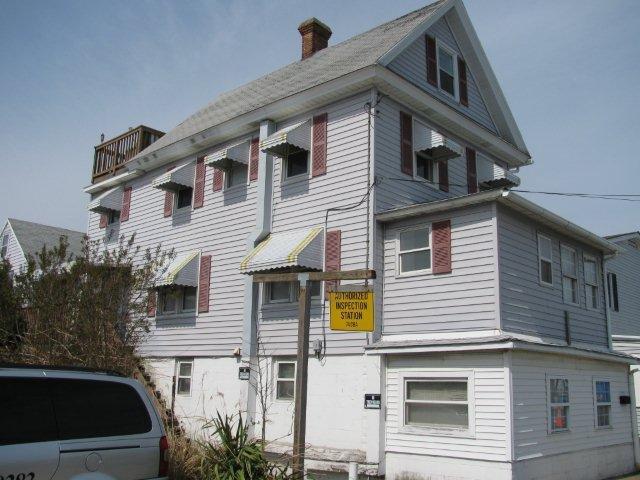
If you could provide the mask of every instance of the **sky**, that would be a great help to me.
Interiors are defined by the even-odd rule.
[[[90,183],[93,150],[103,132],[107,139],[141,123],[166,132],[219,94],[300,58],[299,22],[314,15],[333,28],[331,45],[425,5],[429,0],[237,0],[136,1],[128,0],[3,0],[0,18],[0,223],[11,217],[86,231],[88,197],[82,189]],[[522,189],[541,191],[640,194],[640,0],[465,0],[465,5],[535,163],[520,170]],[[640,230],[640,203],[533,195],[528,198],[582,226],[602,235]]]

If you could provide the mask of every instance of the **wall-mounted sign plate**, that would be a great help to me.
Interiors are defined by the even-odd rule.
[[[242,380],[249,380],[250,378],[250,367],[243,366],[245,367],[239,367],[238,379]]]
[[[365,394],[364,404],[364,408],[367,409],[380,409],[381,407],[381,395],[379,394]]]

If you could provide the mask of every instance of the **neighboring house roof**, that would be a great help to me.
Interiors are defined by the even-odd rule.
[[[74,256],[80,256],[82,251],[82,242],[85,234],[82,232],[51,226],[26,221],[12,218],[8,218],[8,223],[10,224],[17,241],[22,249],[25,256],[32,255],[35,259],[40,252],[45,244],[48,249],[58,245],[61,236],[65,236],[69,244],[68,249],[68,253]]]
[[[591,232],[528,200],[521,196],[506,189],[496,189],[470,195],[394,208],[377,214],[376,219],[381,222],[390,222],[408,218],[448,211],[459,208],[490,202],[496,202],[511,208],[535,221],[580,240],[584,243],[607,254],[617,254],[620,248],[610,241]]]
[[[210,103],[189,117],[143,151],[137,157],[143,156],[223,122],[276,101],[374,64],[413,30],[432,15],[447,0],[440,0],[434,3],[362,33],[340,43],[317,52],[312,56],[304,60],[297,61],[235,89],[220,95]]]
[[[626,233],[610,235],[603,237],[613,242],[620,242],[630,240],[640,241],[640,231],[630,232]]]

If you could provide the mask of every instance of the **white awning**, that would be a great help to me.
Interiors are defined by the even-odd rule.
[[[414,133],[414,148],[416,152],[423,152],[430,156],[435,161],[445,161],[462,155],[462,147],[441,134],[424,126],[418,122],[415,122]]]
[[[193,187],[195,171],[195,162],[191,162],[167,172],[161,175],[152,181],[152,187],[168,191],[177,191],[187,187]]]
[[[173,259],[169,261],[160,269],[156,278],[155,286],[158,287],[174,285],[189,286],[198,287],[199,251],[196,250],[176,255]]]
[[[97,213],[105,214],[111,211],[119,211],[122,209],[123,191],[123,187],[118,186],[103,193],[91,201],[88,206],[88,210]]]
[[[311,123],[310,119],[282,129],[274,133],[260,142],[260,150],[276,156],[283,157],[289,154],[302,150],[310,151]]]
[[[323,267],[323,247],[324,239],[322,226],[309,229],[303,229],[270,235],[250,252],[240,263],[240,272],[248,274],[280,269],[291,269],[299,271],[312,270],[322,271]]]
[[[250,140],[245,141],[225,148],[205,157],[204,163],[220,170],[230,170],[234,163],[237,163],[245,165],[249,165],[250,147]]]

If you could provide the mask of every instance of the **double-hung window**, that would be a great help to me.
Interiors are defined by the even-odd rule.
[[[225,175],[226,179],[226,187],[229,188],[234,186],[246,184],[248,176],[248,168],[246,164],[241,163],[237,162],[233,162],[232,167],[226,171]]]
[[[597,270],[597,264],[595,258],[584,256],[584,272],[585,288],[586,304],[587,308],[594,309],[598,309],[598,298],[599,294]]]
[[[464,378],[422,378],[418,379],[408,378],[404,380],[404,426],[412,426],[469,430],[469,415],[468,378]]]
[[[265,303],[271,304],[286,303],[294,303],[298,300],[299,294],[299,282],[285,282],[270,282],[265,284],[265,296],[264,294]],[[321,293],[321,283],[318,281],[310,282],[311,294],[312,297],[319,297]]]
[[[303,176],[307,175],[309,171],[308,158],[309,160],[309,152],[305,150],[300,150],[288,154],[284,162],[285,164],[284,169],[285,175],[285,179]]]
[[[456,55],[448,49],[443,47],[442,45],[439,45],[438,50],[438,80],[439,88],[443,91],[456,98],[456,86],[457,82],[456,79],[457,75],[456,68]]]
[[[553,253],[552,255],[553,248],[551,239],[541,234],[538,234],[538,246],[539,268],[539,281],[545,285],[553,285],[553,275],[552,271],[553,261]]]
[[[197,287],[181,286],[175,286],[173,287],[164,287],[159,290],[159,315],[169,315],[183,313],[190,313],[195,312],[196,308]]]
[[[397,265],[399,273],[403,274],[417,272],[427,272],[431,270],[431,252],[430,231],[430,227],[423,227],[399,232],[397,245],[398,251]]]
[[[611,399],[610,382],[602,380],[594,380],[595,406],[595,412],[596,420],[595,424],[596,428],[606,428],[611,426]]]
[[[295,385],[296,363],[295,361],[276,361],[276,399],[281,400],[293,400],[295,395]]]
[[[577,273],[578,267],[576,250],[565,245],[561,245],[562,280],[563,296],[565,303],[575,304],[579,304],[578,291],[578,277]]]
[[[178,360],[176,367],[177,378],[176,387],[176,393],[179,395],[189,396],[191,393],[192,376],[193,364],[193,360]]]
[[[608,273],[607,277],[609,304],[609,308],[617,313],[619,310],[618,287],[617,275],[614,273]]]
[[[428,155],[424,152],[416,152],[416,169],[415,167],[416,176],[425,180],[432,183],[437,183],[437,167],[433,159]]]
[[[569,429],[569,412],[570,408],[569,393],[569,380],[565,378],[549,378],[549,433],[561,431],[565,431]]]

